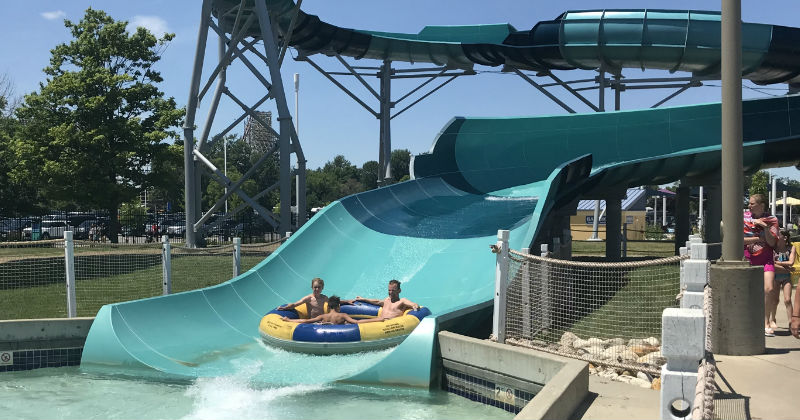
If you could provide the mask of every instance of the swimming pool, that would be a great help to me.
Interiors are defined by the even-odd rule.
[[[482,404],[444,391],[412,388],[397,388],[335,383],[335,379],[385,356],[385,351],[360,353],[359,357],[299,355],[274,349],[255,343],[233,358],[223,358],[234,367],[234,375],[201,377],[189,380],[120,377],[74,367],[50,368],[2,373],[0,384],[0,407],[4,407],[2,417],[18,419],[84,419],[88,418],[187,419],[359,419],[387,418],[406,419],[437,419],[441,418],[482,419],[486,418],[511,419],[514,415],[501,409]]]
[[[2,417],[18,419],[85,419],[89,418],[186,419],[371,419],[379,418],[420,419],[458,418],[463,419],[511,419],[513,414],[439,390],[431,391],[407,388],[390,388],[341,384],[306,384],[283,386],[274,386],[254,382],[245,375],[199,379],[185,383],[103,377],[81,372],[76,366],[4,373],[0,382],[0,406],[4,407]]]

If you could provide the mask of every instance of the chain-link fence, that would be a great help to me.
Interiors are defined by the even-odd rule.
[[[94,316],[102,305],[157,296],[164,293],[164,243],[112,244],[93,241],[73,241],[74,281],[76,316]],[[65,252],[65,240],[0,242],[0,319],[27,319],[68,317],[67,274]],[[249,270],[280,246],[283,240],[266,243],[242,245],[238,259],[233,245],[194,249],[170,246],[169,270],[172,292],[188,291],[218,284],[233,278],[239,261],[239,274]]]
[[[141,244],[134,246],[115,246],[85,241],[76,241],[75,245],[78,249],[75,254],[76,306],[78,316],[94,316],[104,304],[114,303],[162,295],[162,267],[161,244]]]
[[[507,343],[531,347],[591,362],[593,370],[609,367],[640,372],[650,376],[658,375],[660,367],[665,361],[660,352],[661,316],[664,308],[677,307],[676,294],[680,288],[680,256],[635,262],[611,263],[578,262],[541,257],[509,251],[509,282],[506,301],[505,339]]]
[[[67,315],[65,280],[64,242],[59,240],[15,243],[0,243],[0,319],[14,319],[64,317]]]

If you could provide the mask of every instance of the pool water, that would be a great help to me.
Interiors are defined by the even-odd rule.
[[[258,380],[260,368],[249,366],[230,376],[200,378],[189,381],[164,381],[122,378],[84,372],[79,367],[47,368],[27,371],[2,373],[0,384],[0,403],[2,418],[25,419],[286,419],[374,419],[381,418],[404,419],[511,419],[513,414],[439,390],[397,388],[331,383],[305,383],[293,385],[271,385]]]

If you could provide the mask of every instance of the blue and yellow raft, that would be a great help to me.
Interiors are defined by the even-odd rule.
[[[260,335],[266,344],[290,351],[314,354],[342,354],[383,349],[397,345],[409,335],[425,316],[432,314],[425,306],[417,310],[407,310],[402,316],[381,322],[336,325],[328,324],[302,324],[283,321],[281,317],[285,316],[291,319],[308,318],[306,305],[302,305],[292,310],[272,310],[263,317],[259,326]],[[356,319],[374,318],[380,316],[382,307],[358,301],[351,305],[342,305],[340,311]],[[329,311],[326,303],[325,310]]]

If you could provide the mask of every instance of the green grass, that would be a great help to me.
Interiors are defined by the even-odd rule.
[[[661,316],[664,309],[678,306],[675,297],[679,290],[679,267],[676,263],[666,266],[635,268],[631,269],[583,268],[559,276],[559,290],[552,300],[553,311],[551,316],[554,327],[548,330],[543,331],[535,338],[547,342],[558,342],[564,332],[569,331],[584,339],[594,337],[602,339],[617,338],[625,339],[655,337],[661,339]],[[572,287],[565,287],[568,282]]]
[[[78,316],[94,316],[101,305],[162,295],[162,270],[160,254],[105,253],[101,254],[76,256],[76,299]],[[26,256],[0,263],[0,319],[58,318],[67,316],[63,252],[56,256],[35,248],[26,250]],[[171,261],[172,275],[172,292],[176,293],[216,285],[232,278],[232,255],[174,255]],[[245,255],[241,259],[241,269],[244,273],[266,257]]]
[[[628,251],[627,256],[654,256],[663,257],[675,255],[673,242],[667,242],[644,241],[640,242],[627,242]],[[574,256],[605,256],[605,241],[572,241],[572,252]]]

